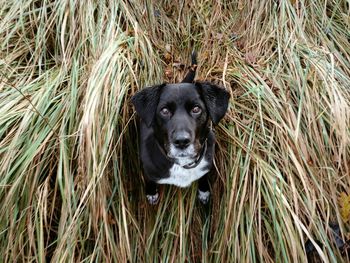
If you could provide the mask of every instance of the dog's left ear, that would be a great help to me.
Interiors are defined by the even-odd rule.
[[[150,87],[147,87],[137,92],[131,99],[131,101],[135,108],[137,113],[149,128],[153,123],[158,102],[159,100],[160,92],[162,88],[166,84],[161,84],[163,85],[158,85]]]
[[[228,107],[228,103],[230,96],[228,92],[225,89],[218,86],[217,85],[206,82],[202,83],[196,82],[195,84],[199,89],[202,95],[211,119],[216,126],[219,122],[224,116],[226,112]]]

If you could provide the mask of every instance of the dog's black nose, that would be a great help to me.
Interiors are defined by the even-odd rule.
[[[182,149],[184,149],[188,147],[191,141],[190,138],[190,134],[186,133],[180,133],[175,137],[173,142],[176,147]]]

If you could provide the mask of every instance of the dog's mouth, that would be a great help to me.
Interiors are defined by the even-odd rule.
[[[187,148],[183,149],[178,148],[173,144],[171,143],[165,146],[167,152],[167,156],[172,159],[179,162],[186,162],[186,160],[187,158],[189,163],[191,161],[194,159],[195,159],[198,154],[199,151],[196,149],[200,148],[198,146],[194,144],[190,144]]]
[[[181,166],[184,166],[189,165],[195,162],[196,162],[197,158],[198,160],[200,156],[199,154],[193,155],[179,154],[175,156],[168,154],[168,158],[172,160],[175,163]]]
[[[190,168],[194,167],[199,163],[206,151],[206,143],[203,144],[205,145],[196,144],[198,145],[190,145],[188,148],[184,149],[178,149],[174,146],[172,145],[168,145],[170,146],[165,148],[167,148],[167,157],[173,161],[175,163],[185,168]]]

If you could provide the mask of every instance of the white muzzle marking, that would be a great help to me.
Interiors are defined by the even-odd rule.
[[[184,166],[189,164],[195,161],[196,157],[196,152],[193,144],[191,144],[185,149],[179,149],[172,144],[170,144],[170,147],[168,156],[173,159],[174,159],[177,164],[181,166]]]

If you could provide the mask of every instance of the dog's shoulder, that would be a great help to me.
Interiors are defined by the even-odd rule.
[[[210,128],[208,134],[206,138],[207,142],[206,141],[207,145],[206,159],[210,161],[211,162],[213,160],[215,148],[215,134],[213,130],[211,129]]]

